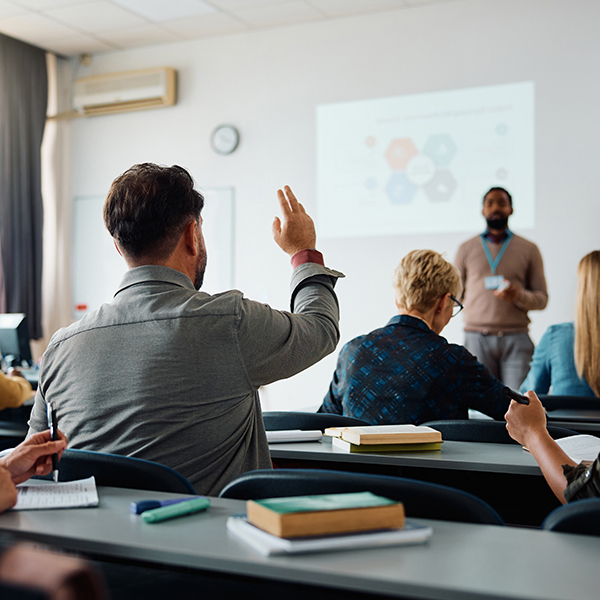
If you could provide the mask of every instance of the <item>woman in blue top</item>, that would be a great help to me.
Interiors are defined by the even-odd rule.
[[[553,395],[562,395],[600,397],[600,251],[596,250],[585,256],[580,262],[578,268],[578,284],[575,322],[565,323],[550,326],[543,336],[533,355],[529,373],[521,386],[521,391],[533,390],[538,394],[546,394],[551,387]]]

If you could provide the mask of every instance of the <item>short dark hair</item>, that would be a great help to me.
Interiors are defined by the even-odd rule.
[[[133,166],[114,180],[109,191],[103,207],[103,216],[105,225],[123,253],[132,258],[168,258],[173,252],[186,225],[191,219],[198,220],[204,204],[204,198],[194,187],[193,177],[183,168],[176,165],[170,167],[148,163],[141,163]]]
[[[485,201],[485,199],[490,192],[497,191],[503,192],[508,198],[510,204],[512,207],[512,197],[510,193],[505,189],[501,187],[492,187],[484,194],[483,201]]]

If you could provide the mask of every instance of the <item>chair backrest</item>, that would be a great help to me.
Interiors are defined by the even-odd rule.
[[[263,420],[266,431],[270,431],[291,430],[295,429],[304,430],[323,430],[329,427],[356,426],[367,426],[369,423],[350,417],[341,415],[325,413],[295,412],[293,411],[269,411],[263,413]]]
[[[196,494],[195,490],[187,479],[181,474],[167,466],[154,462],[137,458],[91,451],[74,449],[68,449],[63,452],[59,465],[59,481],[66,481],[76,480],[94,476],[98,485],[146,490],[188,494]]]
[[[502,519],[494,509],[483,501],[468,493],[449,487],[423,481],[397,477],[329,470],[304,469],[251,470],[226,486],[220,493],[220,497],[240,499],[261,499],[265,498],[369,491],[375,494],[403,502],[408,517],[425,518],[484,524],[504,525]]]
[[[465,420],[444,420],[432,421],[421,424],[430,427],[442,432],[442,440],[453,441],[463,441],[493,443],[512,444],[518,443],[509,436],[505,421],[499,421],[472,419]],[[557,439],[577,434],[577,432],[564,428],[552,426],[548,426],[548,431],[553,439]]]
[[[542,523],[541,528],[545,530],[599,536],[600,534],[600,498],[591,498],[575,501],[560,507],[551,512]]]
[[[27,587],[29,588],[22,587],[0,582],[0,597],[3,600],[50,600],[50,596],[45,591]]]
[[[558,395],[539,395],[539,398],[546,410],[550,411],[558,409],[592,410],[600,411],[600,399],[593,397],[572,396]]]
[[[26,437],[28,428],[25,425],[24,427],[16,423],[9,421],[0,421],[0,451],[6,449],[14,447],[23,441]]]

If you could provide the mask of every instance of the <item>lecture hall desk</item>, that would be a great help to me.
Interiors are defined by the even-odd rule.
[[[226,530],[225,521],[230,514],[244,512],[244,502],[235,500],[213,499],[209,511],[153,525],[145,524],[128,510],[130,501],[151,498],[162,499],[178,495],[116,488],[99,487],[100,506],[93,508],[8,512],[0,515],[0,532],[12,533],[17,537],[100,558],[161,570],[198,581],[198,594],[203,600],[240,597],[245,599],[284,598],[288,600],[403,598],[434,600],[597,600],[600,587],[600,571],[597,567],[600,554],[600,538],[542,531],[526,528],[490,526],[427,520],[417,520],[433,528],[432,538],[425,544],[268,558],[258,554]],[[149,593],[145,598],[151,600],[158,596]],[[179,598],[174,592],[168,598]]]

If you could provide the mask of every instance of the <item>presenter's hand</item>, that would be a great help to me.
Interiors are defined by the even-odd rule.
[[[509,408],[505,415],[506,427],[510,436],[519,443],[529,448],[534,439],[547,436],[546,421],[546,413],[544,408],[534,391],[528,391],[525,395],[529,398],[530,404],[528,405],[520,404],[512,399]]]
[[[509,285],[503,289],[494,291],[494,295],[499,298],[507,302],[513,303],[518,299],[521,289],[513,283],[509,283]]]
[[[17,501],[17,491],[10,473],[7,468],[0,467],[0,513],[14,506]]]
[[[277,190],[277,195],[283,218],[275,217],[272,226],[272,230],[274,239],[284,252],[291,256],[302,250],[316,248],[316,235],[314,223],[311,218],[305,211],[304,207],[297,200],[289,186],[285,186],[282,190]]]
[[[53,442],[49,430],[33,435],[20,444],[8,455],[0,460],[0,466],[8,470],[14,484],[22,483],[34,475],[44,476],[52,471],[52,454],[58,453],[60,459],[63,451],[67,446],[67,438],[61,431],[57,432],[59,439]]]

